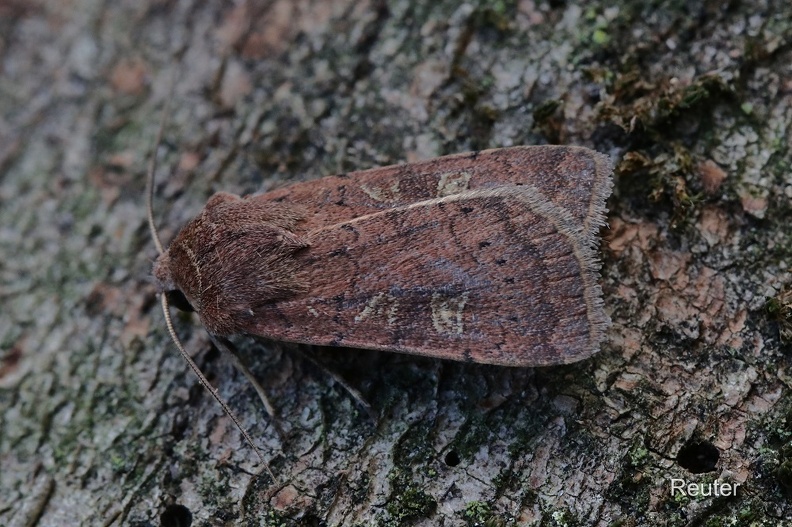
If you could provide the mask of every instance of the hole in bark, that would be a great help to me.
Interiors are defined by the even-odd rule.
[[[460,462],[459,456],[457,452],[451,449],[446,455],[444,460],[447,466],[453,467],[457,466]]]
[[[698,441],[688,441],[680,450],[677,457],[677,462],[684,468],[695,474],[710,472],[714,471],[720,455],[719,451],[715,446],[708,442]]]
[[[182,505],[169,505],[161,515],[160,517],[161,527],[190,527],[192,523],[192,515],[188,508]]]

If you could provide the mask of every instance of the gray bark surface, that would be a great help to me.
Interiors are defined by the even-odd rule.
[[[792,8],[789,2],[582,3],[277,0],[266,2],[75,0],[71,2],[0,0],[0,525],[421,525],[776,525],[788,520],[792,485],[791,315],[792,85]],[[478,149],[523,144],[580,144],[611,155],[618,168],[602,250],[604,299],[613,324],[601,353],[578,364],[540,369],[509,369],[350,349],[315,350],[244,338],[235,340],[275,406],[285,437],[281,440],[252,388],[211,345],[195,316],[176,316],[176,327],[187,348],[264,452],[277,479],[274,483],[211,396],[202,390],[168,338],[149,274],[156,253],[145,224],[145,169],[173,75],[175,83],[156,187],[155,215],[167,242],[215,190],[250,193],[325,175]],[[739,484],[736,496],[674,496],[671,478],[705,485],[716,481]],[[373,408],[373,419],[343,387],[301,353],[309,354],[360,392]]]

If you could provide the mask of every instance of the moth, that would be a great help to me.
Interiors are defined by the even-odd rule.
[[[303,344],[382,350],[485,364],[528,367],[561,364],[582,360],[598,351],[608,325],[599,280],[598,240],[612,186],[612,168],[608,157],[586,148],[567,146],[520,146],[462,154],[321,178],[246,197],[220,192],[210,198],[201,213],[185,225],[154,263],[153,275],[166,312],[168,301],[196,313],[213,340],[241,334]]]
[[[155,262],[153,271],[158,291],[186,301],[210,334],[223,337],[244,334],[304,344],[383,350],[479,363],[512,366],[544,366],[577,361],[597,352],[608,322],[598,281],[597,233],[605,221],[605,201],[612,187],[610,161],[604,156],[586,148],[562,146],[523,146],[470,153],[322,178],[247,197],[221,192],[211,197],[200,214],[188,223]]]

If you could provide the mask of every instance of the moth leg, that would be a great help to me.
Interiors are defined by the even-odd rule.
[[[302,358],[308,361],[318,368],[348,392],[348,393],[366,412],[372,420],[376,421],[376,416],[373,411],[371,406],[365,399],[362,394],[338,374],[323,364],[309,353],[305,353],[295,347],[293,351]]]
[[[282,443],[285,437],[284,433],[279,424],[276,413],[263,388],[250,370],[241,360],[237,350],[233,343],[228,339],[210,334],[210,338],[214,345],[228,356],[236,369],[245,376],[249,383],[253,386],[264,406],[270,418],[273,427],[277,433]]]

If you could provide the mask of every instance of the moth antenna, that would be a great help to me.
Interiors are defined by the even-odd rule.
[[[261,451],[257,448],[248,432],[242,427],[237,417],[233,414],[228,406],[217,393],[192,359],[187,353],[176,333],[170,314],[167,296],[163,291],[161,295],[161,304],[167,328],[172,340],[183,358],[188,364],[202,385],[220,405],[225,413],[232,421],[247,442],[254,451],[273,481],[277,480],[262,455]],[[146,187],[146,197],[147,219],[151,236],[159,254],[164,254],[164,249],[155,222],[153,212],[153,206],[155,175],[157,163],[157,153],[167,121],[176,77],[174,73],[171,78],[168,97],[163,110],[148,167]]]
[[[157,249],[159,254],[164,253],[164,248],[158,233],[153,214],[153,202],[154,192],[155,174],[157,162],[157,151],[160,145],[164,128],[167,122],[171,100],[173,93],[173,83],[174,75],[171,80],[171,86],[169,89],[169,94],[163,110],[148,167],[146,187],[146,203],[148,224],[152,239]]]
[[[161,294],[161,304],[165,319],[167,328],[174,343],[182,356],[193,371],[202,386],[211,393],[212,397],[216,400],[241,433],[246,441],[254,451],[272,479],[276,480],[269,466],[264,459],[261,452],[254,443],[251,437],[225,402],[217,393],[217,390],[212,386],[186,351],[177,335],[171,318],[166,294]]]

